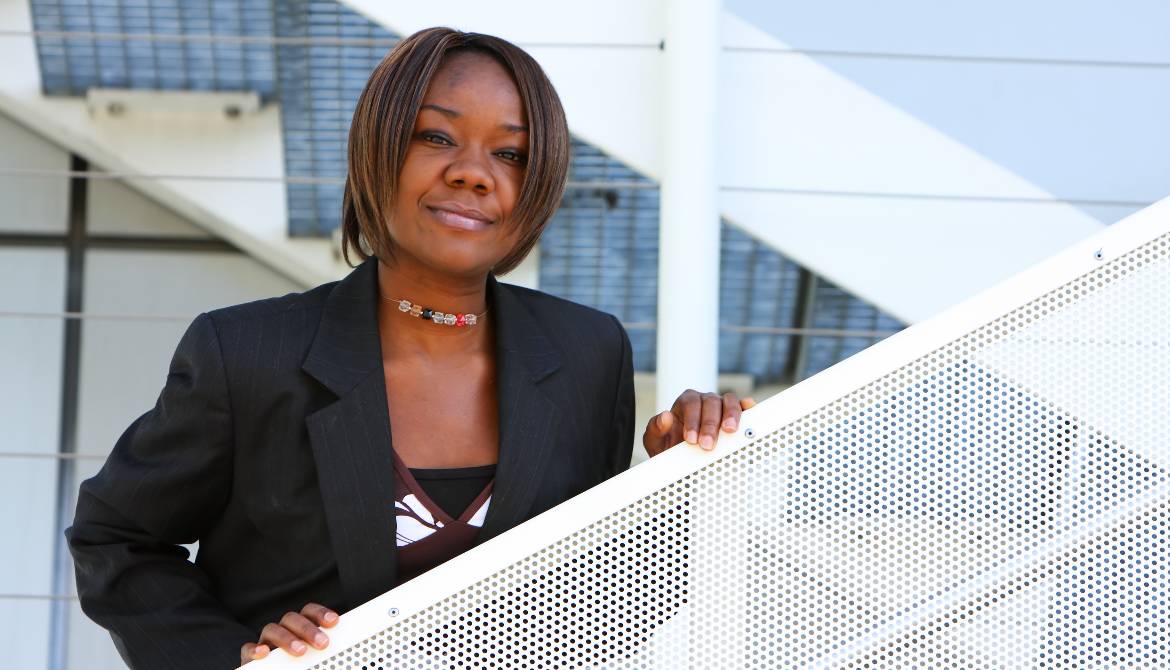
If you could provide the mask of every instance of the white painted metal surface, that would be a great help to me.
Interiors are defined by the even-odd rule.
[[[665,410],[686,389],[714,390],[718,372],[719,333],[718,320],[709,316],[719,314],[720,238],[716,160],[718,129],[716,114],[719,85],[721,1],[715,0],[668,4],[665,55],[666,68],[665,157],[660,195],[659,248],[656,367],[659,410]]]
[[[0,451],[17,451],[48,456],[58,449],[62,370],[63,330],[59,322],[44,319],[0,318],[0,437]],[[0,460],[0,490],[4,490],[6,504],[0,506],[0,523],[5,530],[0,543],[0,593],[36,593],[52,585],[53,561],[56,462],[51,457]],[[64,303],[66,257],[63,249],[0,248],[0,310],[42,310],[47,305],[59,307]],[[50,601],[6,599],[0,607],[0,625],[8,632],[0,634],[6,662],[14,667],[48,667]]]
[[[1168,667],[1170,659],[1165,623],[1170,617],[1170,422],[1170,200],[1165,200],[925,323],[897,335],[745,412],[741,433],[722,439],[713,454],[682,445],[619,476],[342,616],[330,649],[297,660],[278,652],[254,668],[665,668],[686,667],[964,668],[979,667],[1062,668]]]
[[[1050,201],[1054,196],[1033,182],[830,68],[827,62],[799,53],[782,53],[793,46],[728,12],[724,18],[724,44],[735,51],[725,52],[720,97],[721,132],[727,140],[719,145],[720,210],[732,223],[838,285],[908,323],[920,322],[1100,230],[1104,225],[1074,205]]]
[[[68,180],[62,177],[57,179],[0,177],[0,202],[6,203],[0,219],[0,233],[14,232],[64,234],[67,222]],[[69,154],[42,138],[38,137],[0,112],[0,171],[16,168],[56,171],[69,170]]]
[[[90,88],[85,97],[90,113],[94,118],[161,115],[202,116],[216,121],[259,112],[261,107],[260,96],[254,92],[222,91],[187,91]]]

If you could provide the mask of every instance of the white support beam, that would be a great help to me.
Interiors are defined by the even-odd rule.
[[[1104,225],[1074,205],[1052,201],[1052,194],[806,55],[789,51],[791,45],[726,12],[719,114],[724,140],[719,146],[720,210],[732,223],[839,286],[910,324],[919,321],[1102,229]]]
[[[719,0],[698,0],[694,2],[670,4],[667,11],[665,151],[660,203],[657,339],[657,398],[660,409],[668,409],[675,398],[687,388],[713,392],[718,372],[720,231],[716,163],[718,125],[716,117],[720,52],[719,21],[722,5]]]

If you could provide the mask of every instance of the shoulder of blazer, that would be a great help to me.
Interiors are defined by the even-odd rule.
[[[580,375],[602,379],[605,375],[596,376],[601,371],[619,371],[631,347],[628,335],[616,317],[606,312],[536,290],[500,282],[498,286],[514,298],[514,302],[522,306],[546,337],[549,346],[559,352],[558,359],[573,369],[572,378],[581,379]]]
[[[540,291],[499,281],[499,286],[510,293],[524,306],[543,328],[547,328],[555,335],[559,335],[565,330],[572,330],[578,336],[592,334],[614,339],[618,344],[624,336],[624,329],[615,316],[603,311]]]
[[[283,296],[267,298],[211,310],[207,313],[218,326],[284,315],[290,312],[320,310],[331,292],[340,282],[336,281],[323,284],[303,292],[287,294]]]
[[[230,370],[236,370],[239,365],[245,365],[245,375],[251,364],[276,365],[279,352],[280,367],[299,370],[308,349],[320,327],[323,311],[328,297],[341,282],[330,282],[300,293],[293,293],[211,310],[205,314],[216,336],[224,365]],[[258,354],[263,349],[272,347],[273,342],[280,342],[277,349]]]

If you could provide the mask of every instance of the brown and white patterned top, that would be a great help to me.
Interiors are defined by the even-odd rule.
[[[489,507],[494,476],[490,480],[458,518],[454,518],[434,502],[415,478],[411,471],[395,453],[395,485],[396,545],[398,549],[398,583],[402,583],[472,548]],[[482,479],[494,475],[495,465],[478,467],[450,469],[448,478]]]

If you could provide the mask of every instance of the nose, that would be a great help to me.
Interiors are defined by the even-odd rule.
[[[454,188],[470,188],[476,192],[482,194],[491,193],[494,189],[494,181],[485,159],[478,150],[468,147],[457,154],[447,168],[444,177],[447,184]]]

